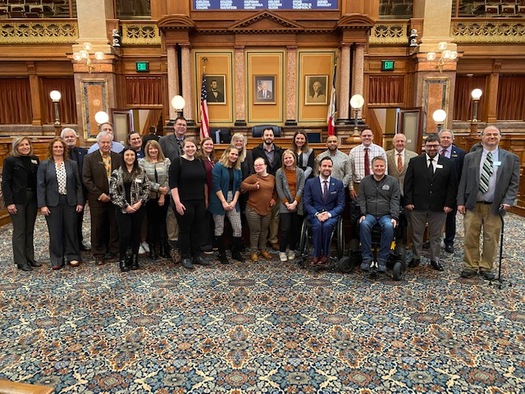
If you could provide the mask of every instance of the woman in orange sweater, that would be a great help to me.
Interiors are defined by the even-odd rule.
[[[254,161],[254,166],[255,174],[248,176],[241,184],[241,192],[249,192],[249,196],[246,208],[246,217],[250,233],[251,261],[258,261],[258,250],[261,256],[268,260],[273,259],[266,249],[267,239],[272,207],[276,205],[275,181],[275,177],[267,172],[267,164],[264,158],[260,157]]]

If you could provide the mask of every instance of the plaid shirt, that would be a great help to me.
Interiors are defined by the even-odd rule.
[[[353,179],[352,177],[354,183],[360,183],[365,176],[364,157],[365,159],[365,146],[362,144],[358,146],[353,148],[352,148],[349,154],[352,171]],[[377,156],[382,156],[385,160],[385,165],[387,161],[387,157],[384,149],[376,144],[372,143],[369,147],[369,152],[370,174],[373,174],[372,167],[372,159]],[[353,189],[352,184],[349,188]],[[387,175],[388,171],[385,172]]]

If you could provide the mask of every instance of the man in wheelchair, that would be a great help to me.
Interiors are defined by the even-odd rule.
[[[313,265],[324,265],[328,263],[330,254],[330,243],[331,237],[340,216],[343,212],[345,203],[345,198],[344,187],[342,181],[331,177],[333,163],[329,157],[325,157],[320,161],[319,176],[308,180],[305,185],[303,201],[304,205],[304,209],[308,215],[307,220],[312,224],[312,235],[314,250],[314,257],[311,263]]]
[[[362,260],[361,267],[362,271],[369,271],[371,267],[373,258],[372,247],[372,230],[377,223],[380,227],[381,233],[380,246],[377,261],[377,268],[379,272],[386,272],[387,268],[387,261],[390,255],[390,249],[394,236],[394,230],[398,223],[400,210],[400,190],[398,182],[394,177],[385,174],[386,168],[386,162],[384,158],[380,156],[375,156],[372,161],[372,168],[373,174],[366,177],[361,181],[357,198],[360,210],[359,227]]]

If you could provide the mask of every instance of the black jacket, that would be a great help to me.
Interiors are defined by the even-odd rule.
[[[31,162],[31,169],[32,177],[34,181],[33,184],[28,184],[28,173],[20,157],[10,156],[3,161],[2,190],[6,207],[12,204],[26,204],[26,189],[30,188],[36,192],[37,172],[39,161],[38,157],[34,156],[30,156]]]

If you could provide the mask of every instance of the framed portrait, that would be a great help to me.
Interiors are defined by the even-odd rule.
[[[226,104],[226,91],[225,87],[226,77],[225,75],[206,75],[207,83],[207,102],[209,105],[222,104]]]
[[[305,105],[325,105],[328,103],[327,98],[328,94],[327,90],[328,86],[328,75],[305,75]]]
[[[261,75],[254,75],[254,96],[253,100],[254,104],[275,104],[276,91],[275,90],[276,86],[275,81],[275,76]]]

